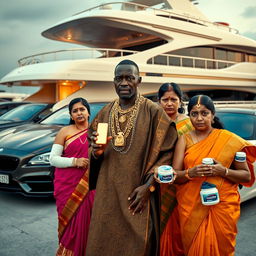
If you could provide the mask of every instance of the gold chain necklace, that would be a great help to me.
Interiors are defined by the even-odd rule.
[[[111,134],[114,139],[114,145],[112,141],[112,144],[113,148],[118,151],[122,151],[126,145],[126,141],[131,132],[135,126],[137,118],[138,111],[140,104],[144,101],[143,97],[139,96],[136,100],[134,105],[130,108],[123,111],[127,112],[131,112],[128,120],[123,131],[122,130],[120,126],[120,117],[118,118],[119,111],[120,107],[119,104],[119,100],[116,100],[111,110],[110,115],[110,122]],[[133,136],[133,134],[132,134],[130,142],[126,151],[125,152],[129,150]],[[121,150],[117,150],[120,149],[121,147]]]
[[[87,135],[84,141],[82,141],[81,137],[83,134],[80,136],[79,135],[79,139],[81,143],[81,144],[85,144],[87,140]]]
[[[118,104],[117,108],[119,116],[120,115],[118,119],[120,123],[124,123],[128,118],[127,114],[131,112],[134,108],[135,105],[134,105],[131,107],[127,109],[123,110],[119,104]]]

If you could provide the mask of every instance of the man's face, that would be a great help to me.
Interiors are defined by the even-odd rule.
[[[137,95],[137,87],[138,85],[141,81],[137,68],[133,65],[132,65],[127,64],[127,65],[118,65],[115,71],[114,83],[116,92],[121,99],[130,99]]]

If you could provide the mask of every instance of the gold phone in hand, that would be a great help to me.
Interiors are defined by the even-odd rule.
[[[106,144],[107,142],[108,127],[108,123],[98,123],[97,130],[98,135],[97,137],[96,144]]]

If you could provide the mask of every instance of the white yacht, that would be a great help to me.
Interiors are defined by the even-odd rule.
[[[0,84],[41,86],[41,90],[28,99],[37,100],[60,101],[54,108],[60,107],[68,102],[71,97],[83,96],[91,101],[111,100],[116,97],[113,87],[113,70],[117,63],[123,59],[130,59],[136,62],[140,69],[142,80],[140,90],[141,94],[154,95],[163,82],[176,82],[181,86],[187,97],[192,96],[197,93],[205,93],[217,100],[256,100],[256,41],[240,35],[238,31],[232,28],[225,22],[212,22],[193,4],[194,0],[132,0],[134,1],[113,2],[97,6],[80,12],[56,24],[41,34],[50,39],[82,45],[83,48],[56,51],[43,53],[23,58],[19,62],[19,67],[11,72],[1,79]]]

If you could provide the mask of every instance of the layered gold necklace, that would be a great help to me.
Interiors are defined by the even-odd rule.
[[[112,145],[115,150],[124,153],[128,152],[129,148],[130,148],[133,137],[137,119],[138,114],[140,105],[144,100],[144,98],[140,96],[136,99],[136,100],[134,105],[131,107],[125,110],[121,109],[120,105],[119,100],[116,100],[110,112],[110,120],[111,135],[113,138]],[[131,134],[130,142],[128,146],[127,144],[127,139],[130,134]],[[126,148],[126,150],[123,149]]]

